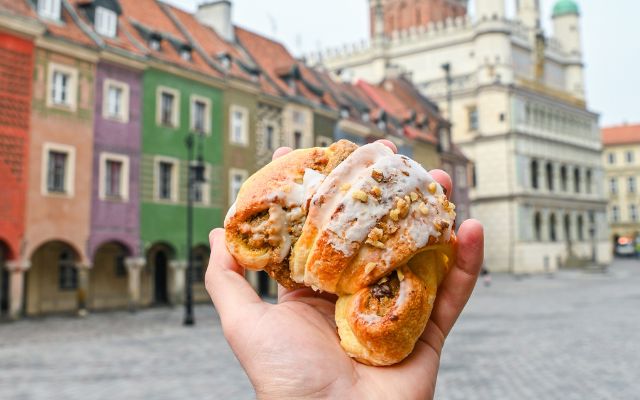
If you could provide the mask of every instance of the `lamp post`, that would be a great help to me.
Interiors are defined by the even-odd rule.
[[[451,67],[450,63],[445,63],[440,66],[445,73],[446,83],[447,89],[446,87],[447,92],[446,96],[447,100],[447,106],[448,110],[447,111],[448,115],[447,116],[451,124],[453,123],[452,118],[452,84]]]
[[[204,166],[202,152],[202,145],[199,146],[196,164],[192,168],[194,139],[192,134],[188,134],[185,141],[187,149],[188,163],[187,196],[187,243],[188,263],[185,272],[185,312],[183,324],[186,326],[191,326],[195,324],[195,320],[193,310],[193,291],[192,287],[193,281],[193,255],[192,250],[193,232],[193,216],[194,188],[199,184],[205,182],[204,171]],[[199,139],[202,140],[202,135]]]

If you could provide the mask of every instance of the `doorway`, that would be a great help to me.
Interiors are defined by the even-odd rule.
[[[164,305],[169,303],[167,286],[168,258],[166,253],[162,250],[158,250],[155,255],[154,260],[154,265],[155,269],[154,276],[154,304]]]

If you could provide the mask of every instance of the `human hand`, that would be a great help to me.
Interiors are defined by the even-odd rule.
[[[391,398],[396,399],[433,397],[442,348],[447,337],[473,290],[483,258],[483,228],[477,220],[466,220],[459,229],[456,262],[438,289],[436,300],[430,319],[412,354],[401,363],[387,367],[373,367],[358,363],[347,355],[340,345],[334,318],[336,296],[326,293],[318,293],[309,288],[290,290],[279,287],[278,304],[264,303],[244,277],[244,271],[226,249],[224,229],[215,229],[210,233],[211,255],[206,275],[206,287],[220,316],[224,335],[255,388],[256,396],[263,399],[314,398]],[[442,170],[432,170],[431,175],[451,194],[451,178]],[[280,148],[274,154],[274,159],[287,153],[292,149]],[[391,142],[382,141],[395,151],[395,147]]]

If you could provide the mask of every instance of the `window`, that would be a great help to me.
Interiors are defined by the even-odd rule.
[[[561,188],[565,193],[567,190],[567,178],[568,180],[567,171],[567,167],[563,165],[562,165],[560,169]]]
[[[197,165],[197,161],[192,162],[194,163],[189,167],[190,178],[193,179],[193,199],[194,203],[204,205],[209,204],[209,169],[207,164],[203,162],[204,168],[204,178],[205,182],[196,182],[195,177]]]
[[[456,187],[462,189],[466,188],[468,184],[467,175],[467,171],[466,166],[462,165],[458,165],[455,170],[456,180]]]
[[[103,117],[116,120],[123,122],[128,122],[129,116],[129,87],[127,84],[109,79],[105,79],[103,86]]]
[[[248,174],[246,170],[235,169],[231,168],[229,172],[230,176],[230,182],[229,203],[231,204],[234,202],[243,183],[247,178]]]
[[[450,149],[450,145],[449,132],[446,128],[441,128],[439,131],[439,137],[440,149],[445,152],[448,152]]]
[[[274,129],[273,125],[267,125],[265,128],[265,146],[267,150],[273,150],[274,148]]]
[[[478,112],[477,107],[472,107],[468,109],[468,122],[469,130],[472,131],[477,131],[478,129]]]
[[[113,11],[103,7],[98,6],[95,11],[95,29],[98,34],[112,38],[116,36],[117,28],[117,14]]]
[[[535,239],[536,241],[540,241],[542,240],[541,233],[541,224],[542,224],[541,220],[541,216],[540,212],[536,212],[534,215],[534,233]]]
[[[248,138],[248,112],[246,108],[238,106],[233,105],[230,109],[231,116],[230,133],[230,139],[231,143],[240,145],[247,146],[249,141]]]
[[[209,99],[203,97],[197,96],[192,96],[190,103],[191,115],[191,119],[190,126],[192,131],[202,134],[206,134],[210,133],[210,103]]]
[[[617,178],[610,178],[609,182],[610,192],[612,194],[617,194]]]
[[[631,151],[627,151],[625,154],[626,162],[629,163],[633,163],[634,161],[634,153]]]
[[[38,14],[43,17],[56,20],[60,20],[60,0],[38,0]]]
[[[555,242],[557,240],[556,233],[556,219],[555,214],[551,213],[549,220],[549,238],[550,240]]]
[[[346,107],[341,107],[340,110],[340,117],[345,119],[348,118],[349,118],[350,114],[349,109]]]
[[[74,111],[76,107],[77,83],[78,70],[64,65],[54,63],[50,63],[48,69],[48,79],[47,106],[52,107],[62,107]]]
[[[575,193],[580,193],[580,186],[581,174],[579,168],[576,167],[574,170],[574,189]]]
[[[578,215],[577,220],[577,232],[579,242],[584,240],[584,224],[583,217],[582,215]]]
[[[619,210],[618,206],[614,206],[616,205],[612,206],[612,221],[614,222],[618,222],[619,220]]]
[[[161,49],[161,41],[159,38],[155,37],[151,37],[149,40],[149,46],[152,50],[156,51],[160,51]]]
[[[123,155],[108,153],[101,153],[99,158],[100,162],[99,177],[100,181],[99,190],[99,198],[103,200],[115,200],[124,201],[128,200],[129,194],[129,158]]]
[[[174,89],[163,87],[159,87],[158,90],[156,110],[157,116],[156,124],[174,128],[179,128],[179,92]]]
[[[295,133],[294,131],[294,149],[298,149],[302,147],[302,134],[300,131],[296,131]]]
[[[593,193],[592,192],[592,171],[589,169],[587,169],[586,172],[586,192],[589,194]]]
[[[77,271],[73,257],[70,251],[65,249],[60,252],[58,261],[59,283],[59,289],[64,291],[77,289],[78,285],[78,277]]]
[[[477,168],[475,164],[470,168],[472,168],[471,173],[472,171],[471,184],[474,189],[475,188],[477,187]]]
[[[615,153],[608,153],[608,163],[610,164],[614,164],[615,162]]]
[[[633,205],[633,204],[629,206],[629,210],[630,218],[633,222],[636,222],[638,220],[637,209],[636,205]]]
[[[565,214],[564,219],[564,234],[566,241],[571,241],[571,221],[570,216],[569,214]]]
[[[41,193],[44,195],[62,195],[70,197],[74,195],[75,153],[75,148],[67,145],[48,143],[44,143],[42,157],[42,172]]]
[[[157,157],[155,161],[155,195],[157,200],[174,202],[178,202],[178,162],[177,160],[164,157]]]
[[[66,188],[65,180],[67,165],[67,159],[68,155],[64,152],[50,151],[49,155],[47,185],[48,192],[57,192],[64,193]]]
[[[546,173],[547,187],[549,191],[553,191],[554,189],[554,181],[553,166],[549,161],[546,165]]]
[[[636,191],[636,181],[635,177],[628,177],[628,182],[627,190],[628,188],[628,193],[635,193]]]
[[[192,59],[192,53],[191,49],[187,48],[182,48],[180,51],[180,57],[185,61],[191,61]]]
[[[531,174],[530,178],[531,186],[534,190],[538,188],[538,161],[536,160],[532,160],[530,166],[530,174]]]

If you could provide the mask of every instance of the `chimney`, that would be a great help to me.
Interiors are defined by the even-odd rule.
[[[196,17],[199,22],[213,29],[225,40],[229,42],[235,41],[233,24],[231,15],[232,7],[232,2],[229,0],[219,0],[200,4],[196,13]]]

